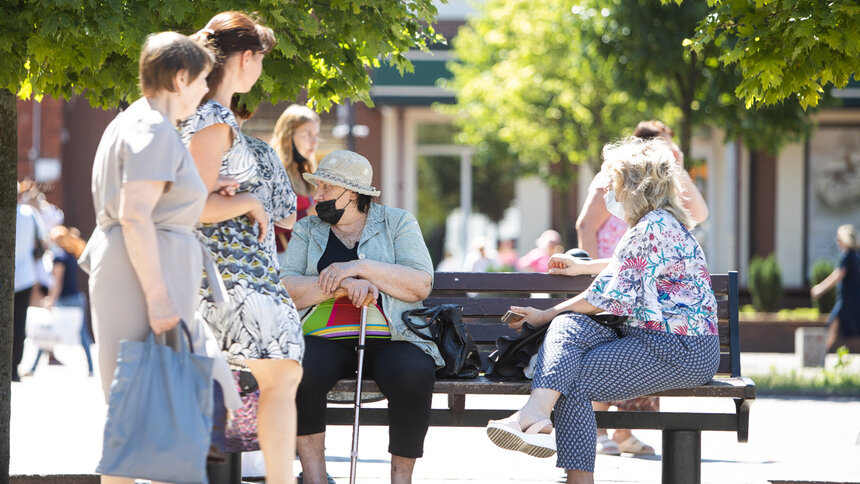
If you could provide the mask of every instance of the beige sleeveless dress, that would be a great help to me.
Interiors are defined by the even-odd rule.
[[[104,132],[95,157],[92,181],[92,190],[97,226],[82,257],[82,267],[90,269],[89,287],[95,337],[98,348],[99,369],[106,398],[113,378],[120,340],[144,341],[150,330],[142,288],[130,261],[135,255],[127,252],[118,218],[120,191],[123,183],[129,181],[161,181],[168,182],[151,215],[157,231],[157,248],[168,292],[180,315],[192,328],[203,266],[203,254],[194,230],[203,209],[208,192],[198,173],[192,157],[183,144],[175,127],[160,113],[151,108],[143,97],[116,117]],[[167,337],[170,343],[175,344],[178,337],[173,330]]]

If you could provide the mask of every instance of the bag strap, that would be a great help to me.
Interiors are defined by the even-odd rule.
[[[423,307],[405,311],[401,313],[401,318],[407,328],[421,338],[428,341],[436,342],[435,338],[426,335],[420,332],[419,329],[425,329],[431,326],[436,320],[442,310],[446,309],[449,305],[440,305],[433,307]],[[412,322],[410,318],[412,316],[427,318],[427,323],[422,325]]]
[[[186,339],[188,347],[188,352],[193,354],[194,352],[190,330],[184,320],[180,319],[179,323],[180,331],[180,351],[183,351],[182,339]],[[158,344],[155,340],[155,333],[150,329],[147,339],[147,343]]]
[[[192,343],[192,339],[191,335],[190,330],[184,320],[180,319],[179,324],[181,328],[181,333],[185,335],[188,343],[189,352],[194,354],[194,349]],[[181,340],[181,335],[180,338]]]

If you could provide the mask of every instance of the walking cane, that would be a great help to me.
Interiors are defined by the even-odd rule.
[[[366,335],[367,313],[367,303],[361,307],[359,339],[357,349],[358,364],[357,371],[355,397],[355,410],[353,428],[352,444],[350,456],[350,475],[349,484],[356,484],[356,472],[358,453],[359,420],[359,416],[361,405],[361,391],[363,371],[363,365]]]

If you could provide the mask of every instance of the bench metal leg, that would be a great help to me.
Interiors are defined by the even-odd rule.
[[[662,484],[699,484],[701,480],[701,431],[693,430],[663,430]]]
[[[207,463],[207,473],[210,484],[240,484],[242,476],[241,461],[241,453],[236,452],[234,453],[228,453],[226,461],[222,463]]]

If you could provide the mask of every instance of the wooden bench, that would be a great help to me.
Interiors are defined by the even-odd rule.
[[[712,275],[712,285],[717,297],[721,348],[721,359],[717,377],[707,384],[696,388],[660,392],[654,396],[732,398],[735,404],[733,413],[659,412],[596,412],[597,427],[616,429],[662,429],[662,482],[666,484],[688,484],[701,482],[701,431],[736,431],[739,443],[748,441],[749,409],[755,398],[755,385],[750,379],[741,376],[738,313],[738,277],[736,271],[722,275]],[[435,273],[433,292],[424,304],[455,303],[463,306],[463,313],[473,338],[481,351],[483,368],[487,369],[487,356],[495,347],[496,337],[515,334],[499,319],[511,305],[548,308],[585,290],[592,282],[593,276],[569,277],[530,273]],[[481,376],[471,380],[437,380],[433,392],[448,395],[448,408],[431,410],[431,426],[448,426],[484,427],[489,420],[507,417],[517,409],[502,410],[466,408],[466,395],[527,395],[532,383],[528,380],[499,382]],[[327,415],[329,425],[351,425],[354,417],[353,406],[328,406]],[[361,425],[387,425],[387,410],[383,408],[362,408],[360,416]],[[333,391],[350,392],[355,390],[355,379],[339,380]],[[362,385],[365,392],[379,392],[375,381],[365,380]]]

